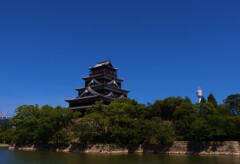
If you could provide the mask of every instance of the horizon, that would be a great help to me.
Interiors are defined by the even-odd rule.
[[[240,78],[238,74],[238,70],[240,47],[240,23],[238,19],[240,2],[232,0],[227,2],[223,1],[210,2],[206,0],[195,2],[189,0],[182,2],[175,0],[163,2],[153,0],[147,1],[130,1],[113,2],[108,0],[87,2],[83,1],[65,1],[63,0],[34,2],[29,0],[17,1],[0,1],[0,47],[1,61],[0,68],[1,72],[0,105],[0,114],[14,115],[14,111],[18,106],[26,104],[36,104],[68,107],[68,103],[63,100],[76,97],[78,93],[73,89],[84,86],[84,81],[80,78],[89,75],[88,68],[99,62],[110,58],[113,66],[119,68],[117,77],[125,79],[121,87],[131,91],[127,96],[143,104],[152,103],[158,99],[162,99],[172,96],[189,97],[193,103],[199,101],[195,93],[199,85],[202,89],[205,99],[212,92],[220,105],[228,95],[240,93]]]

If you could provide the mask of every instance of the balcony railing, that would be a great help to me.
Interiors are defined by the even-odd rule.
[[[117,72],[112,72],[114,73],[104,71],[94,72],[90,71],[89,77],[90,76],[98,74],[101,74],[106,75],[111,77],[115,77],[113,78],[117,77]]]

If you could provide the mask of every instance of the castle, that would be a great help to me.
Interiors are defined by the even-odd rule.
[[[81,88],[77,88],[78,95],[76,98],[65,100],[65,101],[69,103],[69,107],[70,109],[79,111],[84,110],[91,106],[95,104],[96,101],[103,101],[103,104],[107,105],[113,100],[118,99],[122,99],[127,98],[128,90],[122,89],[121,84],[123,81],[123,79],[118,78],[117,73],[118,69],[114,67],[113,66],[110,60],[105,61],[97,63],[96,65],[89,68],[90,70],[89,76],[81,78],[85,81],[85,86]]]

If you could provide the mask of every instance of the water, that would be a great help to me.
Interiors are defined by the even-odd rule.
[[[73,164],[77,163],[82,164],[240,164],[240,156],[208,156],[186,155],[170,155],[148,154],[111,154],[113,155],[105,154],[90,154],[76,153],[44,152],[32,151],[34,152],[20,151],[14,151],[6,149],[0,149],[0,164],[38,164],[42,163],[47,164]]]

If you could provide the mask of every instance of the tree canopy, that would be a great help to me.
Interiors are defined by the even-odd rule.
[[[212,103],[216,109],[217,106],[217,102],[215,98],[211,92],[208,97],[208,102]]]
[[[96,103],[93,107],[86,109],[85,115],[81,116],[76,112],[59,106],[53,107],[47,105],[40,107],[37,105],[24,105],[17,108],[15,112],[16,115],[9,121],[0,124],[0,141],[5,143],[38,144],[54,143],[59,144],[68,144],[72,142],[77,142],[85,144],[106,143],[125,145],[152,144],[167,144],[176,140],[199,141],[207,141],[240,140],[240,117],[238,113],[239,109],[239,94],[227,96],[224,104],[218,104],[212,94],[210,94],[207,101],[194,104],[189,98],[173,97],[169,97],[162,100],[156,100],[153,104],[143,105],[132,99],[117,100],[113,101],[108,105],[104,105],[101,101]]]

